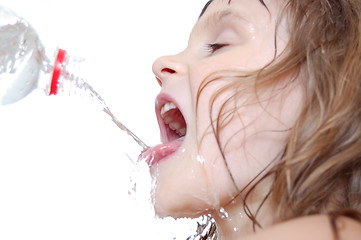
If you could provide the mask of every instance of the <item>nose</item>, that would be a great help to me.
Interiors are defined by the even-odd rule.
[[[160,85],[161,86],[167,81],[171,79],[175,79],[185,75],[187,72],[187,66],[179,53],[178,55],[176,55],[164,56],[159,58],[153,63],[152,70],[156,77],[156,79]]]

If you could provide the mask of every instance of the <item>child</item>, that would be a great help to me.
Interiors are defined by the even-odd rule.
[[[153,70],[162,89],[156,100],[156,113],[160,127],[162,143],[143,154],[155,179],[154,200],[157,215],[177,218],[210,215],[216,223],[218,239],[318,239],[359,239],[361,235],[361,23],[361,2],[357,0],[267,0],[212,0],[207,3],[191,33],[187,49],[177,55],[161,57],[153,64]]]

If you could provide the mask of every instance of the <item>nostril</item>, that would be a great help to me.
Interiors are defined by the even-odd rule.
[[[160,71],[163,72],[167,72],[172,74],[177,72],[176,71],[172,69],[168,68],[164,68]]]

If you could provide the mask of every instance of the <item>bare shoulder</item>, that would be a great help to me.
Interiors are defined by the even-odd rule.
[[[316,216],[311,216],[299,218],[275,225],[268,228],[246,239],[249,240],[291,240],[305,240],[303,239],[312,240],[334,240],[334,235],[330,223],[329,218],[325,215],[314,215]],[[340,217],[337,221],[337,226],[340,237],[340,240],[361,240],[361,224],[354,220],[344,217]]]

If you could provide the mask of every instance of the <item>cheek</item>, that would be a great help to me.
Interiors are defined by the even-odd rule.
[[[289,135],[289,131],[294,125],[300,113],[302,102],[302,91],[301,87],[295,87],[272,97],[273,93],[261,96],[261,99],[270,99],[260,103],[248,104],[243,107],[239,107],[237,112],[222,130],[219,140],[221,144],[230,169],[239,189],[243,188],[260,173],[272,164],[271,163],[279,158],[286,146]]]
[[[289,135],[289,130],[294,124],[300,112],[302,99],[302,91],[300,87],[293,87],[295,88],[280,91],[276,93],[272,91],[259,95],[259,100],[250,92],[242,94],[237,98],[228,98],[235,93],[231,89],[220,95],[214,105],[214,111],[211,115],[213,120],[210,119],[208,104],[202,108],[207,114],[199,114],[199,124],[198,131],[202,141],[200,146],[201,152],[209,165],[213,165],[215,169],[220,169],[219,173],[224,174],[217,179],[225,191],[219,191],[219,196],[229,197],[229,193],[236,194],[232,181],[230,181],[229,172],[225,166],[228,165],[232,175],[236,181],[237,187],[241,190],[247,185],[274,160],[277,159],[284,149]],[[206,91],[204,97],[209,99],[211,94]],[[218,88],[222,85],[216,85],[210,86],[210,93],[212,87]],[[214,129],[208,127],[213,123]],[[221,155],[220,147],[224,155]]]

